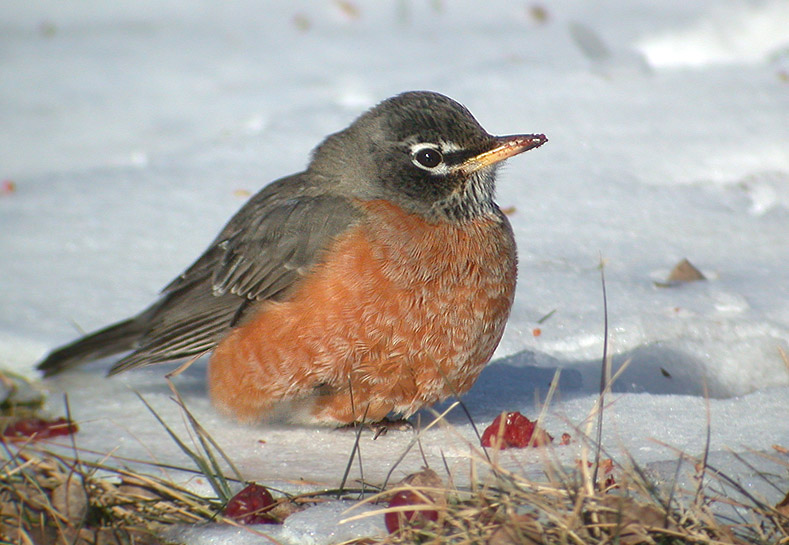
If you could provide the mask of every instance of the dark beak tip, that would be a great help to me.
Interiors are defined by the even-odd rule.
[[[536,147],[540,146],[548,142],[548,138],[543,134],[535,134],[533,135],[532,136],[532,140],[535,146]]]
[[[541,134],[523,134],[501,137],[499,139],[502,144],[516,145],[516,146],[524,148],[524,151],[528,149],[533,149],[543,145],[549,140],[545,135],[540,133]]]

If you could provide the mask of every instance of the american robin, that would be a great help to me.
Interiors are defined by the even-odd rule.
[[[316,148],[306,171],[272,182],[248,201],[223,229],[200,258],[165,288],[159,300],[140,314],[82,338],[51,353],[38,367],[48,376],[83,362],[131,350],[110,369],[110,375],[136,367],[201,355],[213,350],[206,375],[212,401],[220,411],[247,422],[279,414],[292,421],[335,424],[382,420],[390,413],[408,417],[420,408],[469,390],[498,345],[512,304],[516,278],[516,246],[509,222],[493,200],[496,169],[502,160],[547,142],[541,133],[498,137],[488,134],[463,105],[434,92],[406,92],[376,105],[340,132],[330,135]]]

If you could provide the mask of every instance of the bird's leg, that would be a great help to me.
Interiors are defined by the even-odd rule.
[[[370,429],[374,434],[373,438],[374,440],[381,436],[386,435],[390,429],[397,431],[414,429],[414,425],[406,419],[402,418],[392,418],[386,417],[378,421],[372,422],[356,421],[341,425],[336,428],[338,430],[357,430],[360,425],[365,429]]]
[[[386,417],[379,421],[368,424],[370,428],[374,431],[374,440],[381,436],[386,434],[390,430],[400,431],[411,430],[414,428],[413,424],[405,418],[398,418],[394,419]]]

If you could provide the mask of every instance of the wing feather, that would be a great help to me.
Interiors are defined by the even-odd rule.
[[[260,301],[284,299],[311,268],[324,259],[326,250],[336,238],[356,223],[363,213],[346,198],[319,191],[315,184],[309,184],[297,175],[268,186],[250,200],[230,221],[202,256],[181,275],[166,287],[160,300],[136,318],[145,322],[145,329],[133,352],[115,364],[111,375],[132,367],[190,357],[211,350],[235,323]]]

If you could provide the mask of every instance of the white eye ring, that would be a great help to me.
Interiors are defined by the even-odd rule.
[[[431,172],[438,173],[446,171],[443,154],[437,145],[431,144],[417,144],[411,147],[411,155],[412,161],[417,167]]]

